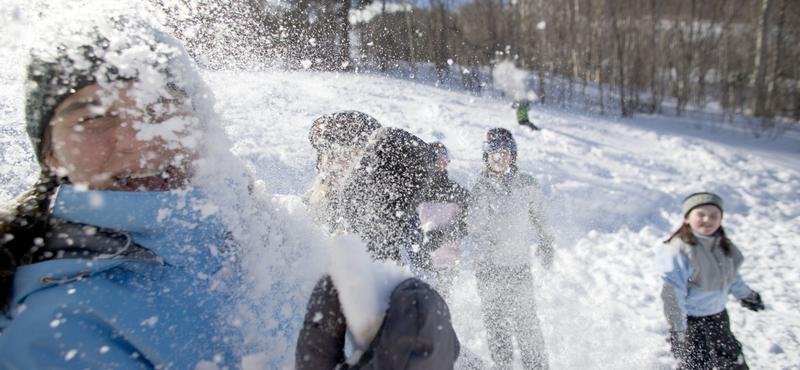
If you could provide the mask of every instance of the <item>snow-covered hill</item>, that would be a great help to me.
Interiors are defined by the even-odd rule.
[[[728,304],[733,333],[741,340],[751,369],[800,369],[800,141],[795,131],[779,139],[756,139],[732,128],[695,129],[696,120],[643,116],[622,120],[534,106],[531,117],[542,130],[536,133],[517,125],[508,100],[445,89],[401,79],[361,74],[227,71],[205,73],[236,155],[245,160],[272,193],[301,195],[313,177],[315,156],[306,136],[313,117],[341,109],[356,109],[375,116],[383,125],[403,128],[428,141],[441,140],[451,151],[450,176],[470,189],[482,165],[481,143],[488,128],[505,126],[515,134],[519,149],[518,167],[538,178],[548,198],[548,209],[558,242],[554,268],[546,271],[534,266],[539,312],[553,369],[662,369],[674,364],[665,339],[668,327],[661,311],[660,289],[653,261],[653,249],[681,223],[680,204],[685,195],[702,190],[719,193],[727,203],[723,225],[746,257],[741,276],[764,297],[768,310],[755,314],[732,302]],[[23,127],[21,69],[17,66],[0,73],[0,185],[0,200],[9,200],[32,184],[37,170]],[[451,308],[461,343],[487,362],[489,358],[471,264],[466,259]]]

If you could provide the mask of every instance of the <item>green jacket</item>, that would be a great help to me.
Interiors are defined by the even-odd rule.
[[[529,120],[528,113],[528,102],[524,100],[520,100],[516,102],[517,109],[516,113],[518,122],[528,121]]]

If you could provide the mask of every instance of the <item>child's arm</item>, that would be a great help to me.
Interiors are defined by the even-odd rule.
[[[735,280],[731,287],[730,292],[736,299],[741,299],[747,297],[752,291],[743,280],[737,272]]]
[[[659,271],[663,286],[661,295],[664,306],[664,312],[672,330],[679,331],[685,331],[686,327],[686,298],[688,294],[688,281],[694,271],[689,265],[688,258],[682,254],[672,250],[671,246],[667,245],[663,245],[658,248],[656,259],[656,264]]]

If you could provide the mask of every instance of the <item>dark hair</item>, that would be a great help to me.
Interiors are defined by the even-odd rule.
[[[438,156],[443,156],[447,157],[448,155],[448,150],[444,144],[438,141],[429,144],[434,151],[437,155]]]
[[[698,244],[698,240],[692,232],[691,226],[687,223],[683,223],[680,228],[673,233],[668,239],[664,241],[665,244],[671,242],[675,237],[679,237],[683,242],[692,246],[696,246]],[[717,232],[720,234],[721,238],[720,243],[720,247],[723,251],[726,256],[730,256],[730,247],[731,243],[727,237],[725,232],[722,226],[720,226]]]
[[[49,206],[53,196],[56,183],[54,178],[43,174],[37,184],[29,191],[21,195],[11,202],[11,207],[8,212],[0,217],[0,311],[8,308],[9,304],[14,271],[16,267],[29,263],[26,258],[36,245],[36,238],[45,235],[50,219],[50,211]]]

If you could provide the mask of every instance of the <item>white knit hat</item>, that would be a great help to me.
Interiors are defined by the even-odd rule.
[[[682,209],[683,211],[684,217],[687,217],[689,213],[693,209],[699,206],[706,205],[713,205],[719,208],[722,213],[723,211],[723,200],[718,196],[714,194],[705,192],[699,192],[701,193],[696,193],[689,196],[684,200]]]

